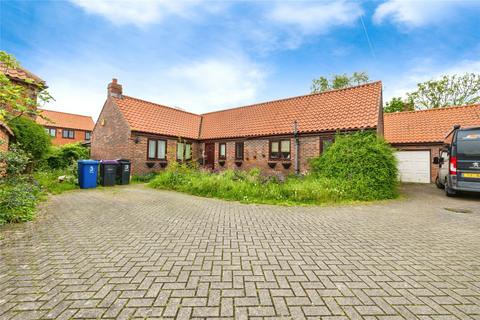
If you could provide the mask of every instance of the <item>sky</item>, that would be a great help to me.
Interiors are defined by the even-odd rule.
[[[384,88],[384,101],[415,89],[416,84],[446,74],[480,72],[480,1],[387,0],[381,1],[289,1],[273,0],[267,1],[137,0],[120,0],[22,1],[0,0],[0,49],[12,54],[28,69],[45,80],[55,101],[43,107],[54,110],[89,115],[97,119],[106,98],[107,84],[115,77],[122,84],[124,94],[197,113],[201,113],[309,93],[312,78],[361,71],[367,72],[372,80],[382,80]]]

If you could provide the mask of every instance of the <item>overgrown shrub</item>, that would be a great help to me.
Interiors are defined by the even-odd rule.
[[[133,183],[144,183],[152,181],[157,175],[157,173],[153,172],[148,173],[139,175],[133,175],[131,181]]]
[[[382,139],[370,132],[360,132],[352,134],[339,134],[336,138],[335,143],[331,145],[323,155],[312,160],[310,164],[312,172],[318,176],[337,180],[343,180],[348,182],[352,186],[350,191],[356,199],[364,200],[385,199],[393,198],[397,195],[398,175],[396,161],[393,148]]]
[[[30,155],[32,163],[35,164],[46,155],[49,149],[51,142],[49,135],[45,131],[43,127],[31,119],[24,117],[16,117],[9,122],[9,125],[14,133],[14,140],[20,148]]]
[[[0,183],[0,225],[7,223],[12,223],[30,221],[33,217],[35,212],[35,208],[40,196],[40,191],[38,187],[29,181],[22,179],[15,179],[15,181],[10,180],[6,180]]]
[[[25,170],[28,164],[30,159],[27,153],[15,144],[11,144],[8,152],[0,152],[0,179],[4,179],[16,177],[22,174]]]
[[[176,164],[168,167],[165,171],[158,174],[156,178],[151,181],[149,185],[155,188],[174,190],[201,196],[233,200],[250,203],[295,204],[321,204],[345,202],[356,200],[347,192],[349,185],[344,181],[335,181],[330,179],[311,176],[302,177],[290,176],[283,181],[270,177],[261,175],[257,168],[249,171],[227,170],[217,174],[189,168],[186,166]]]
[[[67,168],[80,159],[89,159],[90,155],[89,149],[83,146],[79,143],[75,143],[73,144],[68,144],[60,146],[51,146],[48,151],[44,158],[42,169],[60,169]]]

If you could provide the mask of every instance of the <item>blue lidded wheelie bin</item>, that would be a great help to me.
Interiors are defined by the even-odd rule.
[[[99,161],[95,160],[78,160],[78,177],[79,185],[81,189],[96,188],[97,184],[97,180],[98,170]]]

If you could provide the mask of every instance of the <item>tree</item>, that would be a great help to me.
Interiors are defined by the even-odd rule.
[[[480,74],[468,73],[461,75],[445,75],[438,80],[431,80],[418,84],[416,91],[407,94],[408,100],[412,102],[416,109],[428,109],[479,103],[480,101]]]
[[[53,99],[46,89],[44,85],[28,78],[24,80],[27,86],[28,84],[36,86],[38,91],[36,99],[30,95],[25,85],[20,85],[10,80],[10,79],[7,75],[9,69],[19,69],[21,67],[17,60],[11,55],[4,51],[0,51],[0,64],[4,72],[0,71],[0,122],[5,120],[7,122],[14,118],[19,117],[26,114],[35,116],[39,114],[37,107],[39,106],[39,102],[45,103]]]
[[[354,72],[351,77],[346,74],[337,74],[332,76],[330,80],[322,76],[320,78],[312,80],[311,91],[313,93],[317,93],[335,89],[339,89],[362,84],[369,82],[369,75],[365,72]]]
[[[384,112],[387,113],[397,112],[408,111],[413,111],[414,109],[412,102],[407,102],[403,100],[399,97],[393,97],[384,107]]]
[[[46,155],[51,144],[50,136],[46,133],[44,128],[29,118],[25,117],[15,117],[9,121],[9,125],[14,133],[14,138],[19,147],[31,156],[32,160],[32,165],[36,164],[41,159]]]

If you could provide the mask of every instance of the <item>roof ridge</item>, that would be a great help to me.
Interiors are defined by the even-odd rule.
[[[121,95],[124,97],[135,100],[151,104],[161,107],[166,108],[177,111],[193,115],[200,117],[202,117],[202,115],[187,111],[164,105],[138,98],[132,97],[133,96]],[[115,98],[118,99],[122,99],[120,98]]]
[[[248,105],[230,108],[214,111],[209,112],[200,114],[202,116],[215,113],[225,112],[227,111],[251,107],[284,101],[292,100],[305,97],[323,95],[334,93],[341,91],[345,91],[355,89],[363,87],[370,86],[383,83],[380,81],[374,81],[367,83],[358,85],[344,88],[330,90],[316,93],[312,93],[279,99],[272,100],[256,103]]]
[[[400,112],[396,112],[384,113],[384,115],[389,116],[418,113],[427,112],[431,112],[445,110],[454,109],[467,108],[476,107],[480,107],[480,103],[474,103],[476,104],[471,104],[456,106],[450,106],[435,108],[422,110],[404,111]]]
[[[40,108],[37,110],[44,111],[53,112],[65,114],[71,115],[84,117],[91,118],[93,121],[93,117],[92,116],[79,114],[72,113],[60,111],[46,109]]]

